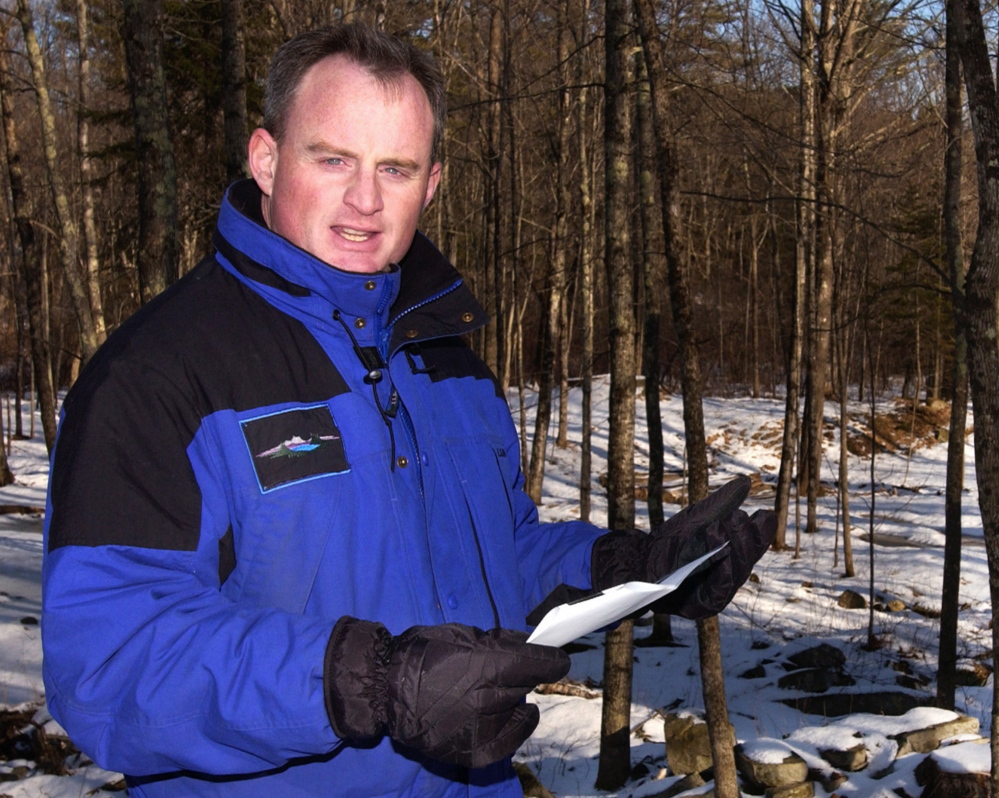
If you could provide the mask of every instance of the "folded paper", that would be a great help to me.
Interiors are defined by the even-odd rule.
[[[688,576],[728,544],[727,542],[671,573],[656,583],[637,581],[627,582],[570,602],[555,607],[546,614],[526,642],[552,646],[561,646],[584,635],[615,623],[677,589]]]

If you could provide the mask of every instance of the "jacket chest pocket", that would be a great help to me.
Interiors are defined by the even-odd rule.
[[[332,529],[335,525],[341,493],[335,479],[312,482],[308,491],[289,489],[274,495],[261,495],[247,505],[247,509],[233,527],[233,547],[235,554],[235,567],[226,585],[228,592],[237,591],[239,600],[298,613],[303,613],[317,578],[319,566]]]
[[[233,432],[247,453],[232,490],[232,547],[235,554],[234,567],[225,592],[234,598],[294,612],[303,612],[316,580],[320,563],[346,487],[343,480],[352,480],[340,432],[327,404],[254,413],[238,420],[238,433]]]

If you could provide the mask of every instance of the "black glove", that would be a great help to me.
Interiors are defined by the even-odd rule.
[[[696,620],[720,613],[748,578],[754,565],[767,550],[776,532],[776,515],[770,510],[759,510],[751,517],[738,508],[748,495],[751,482],[747,476],[734,479],[704,499],[683,509],[648,535],[637,530],[613,531],[594,541],[591,559],[592,585],[598,590],[632,580],[655,582],[727,541],[729,545],[695,570],[678,589],[651,605],[650,609]]]
[[[556,681],[569,672],[569,655],[557,648],[526,643],[526,634],[502,629],[488,631],[457,624],[413,627],[393,637],[382,624],[344,616],[335,625],[326,651],[324,681],[326,707],[334,733],[346,742],[362,744],[385,735],[433,759],[468,767],[483,767],[513,754],[535,729],[539,720],[539,708],[521,700],[540,683]]]

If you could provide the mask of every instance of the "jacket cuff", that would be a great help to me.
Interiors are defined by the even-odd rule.
[[[380,737],[384,732],[387,719],[386,708],[387,695],[386,674],[391,648],[391,635],[382,624],[344,616],[334,626],[325,652],[324,673],[324,696],[327,713],[334,733],[342,740],[353,743]]]

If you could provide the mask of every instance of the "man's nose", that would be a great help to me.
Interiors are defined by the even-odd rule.
[[[380,211],[383,206],[380,188],[376,171],[371,170],[358,170],[344,193],[344,202],[362,214],[369,215]]]

